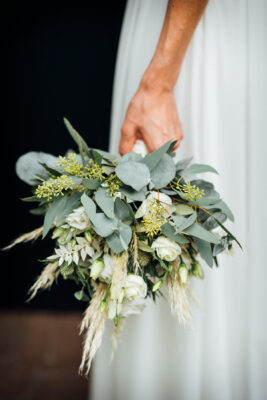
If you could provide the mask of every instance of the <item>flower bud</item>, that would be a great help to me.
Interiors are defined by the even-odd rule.
[[[73,238],[71,241],[71,246],[73,249],[76,244],[76,239]]]
[[[180,280],[182,284],[186,284],[187,282],[188,274],[188,270],[185,264],[186,263],[181,263],[178,269],[178,272]]]
[[[104,268],[104,264],[103,257],[102,259],[101,257],[96,260],[95,260],[91,266],[90,277],[94,280],[95,280],[99,277],[101,273]]]
[[[90,230],[86,231],[85,230],[84,235],[89,244],[91,244],[92,240],[92,235],[90,231],[88,231]]]
[[[200,264],[197,262],[196,262],[192,264],[192,274],[196,277],[202,279],[204,278],[204,274]]]
[[[61,227],[56,227],[58,228],[55,228],[52,234],[52,239],[55,239],[60,237],[64,234],[65,230]]]
[[[117,326],[119,321],[119,317],[117,314],[114,318],[114,324],[116,328]]]
[[[154,292],[160,289],[163,283],[162,279],[161,279],[158,281],[153,285],[152,292]]]

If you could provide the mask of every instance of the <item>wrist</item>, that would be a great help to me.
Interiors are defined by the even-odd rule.
[[[169,93],[173,92],[175,85],[179,75],[180,69],[180,64],[177,63],[177,59],[175,63],[166,62],[166,60],[153,59],[144,74],[140,83],[140,88],[149,91],[159,93]]]

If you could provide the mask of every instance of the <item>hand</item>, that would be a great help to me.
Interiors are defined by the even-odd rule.
[[[121,131],[120,152],[122,155],[132,150],[137,139],[143,139],[149,152],[156,150],[170,139],[178,141],[174,148],[175,149],[179,146],[183,137],[183,133],[181,123],[179,119],[173,91],[166,90],[162,91],[158,91],[144,87],[141,84],[137,92],[130,103],[122,127]]]

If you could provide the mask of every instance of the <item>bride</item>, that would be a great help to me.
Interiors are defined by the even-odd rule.
[[[110,151],[123,154],[132,150],[137,139],[142,139],[151,152],[170,139],[177,139],[177,155],[181,158],[193,155],[195,161],[214,165],[221,173],[221,178],[209,177],[225,195],[226,199],[236,215],[236,230],[245,249],[243,253],[237,250],[234,257],[226,256],[221,259],[220,268],[212,275],[205,265],[205,282],[194,282],[193,290],[201,306],[195,313],[193,329],[181,327],[171,315],[163,298],[156,307],[151,300],[143,313],[127,321],[115,359],[110,365],[110,332],[106,332],[93,369],[90,398],[96,400],[152,400],[171,399],[194,400],[262,399],[267,397],[267,387],[264,375],[267,367],[265,334],[267,325],[264,320],[266,295],[264,281],[267,277],[267,268],[263,268],[264,232],[265,207],[260,207],[259,200],[267,197],[260,177],[264,172],[263,164],[266,136],[259,137],[267,124],[263,98],[267,93],[265,48],[267,7],[264,0],[211,0],[206,7],[207,0],[128,0],[124,18],[117,60],[113,98]]]

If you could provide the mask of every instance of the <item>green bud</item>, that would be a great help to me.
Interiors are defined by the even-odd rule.
[[[114,325],[117,327],[119,321],[119,317],[117,314],[114,318]]]
[[[55,239],[60,237],[64,234],[65,230],[61,227],[56,227],[58,228],[55,228],[52,234],[52,239]]]
[[[90,231],[88,231],[90,230],[86,231],[85,230],[84,235],[89,244],[91,244],[92,240],[92,235]]]
[[[185,264],[186,263],[181,263],[178,269],[178,272],[180,280],[182,284],[186,284],[187,283],[188,275],[188,270]]]
[[[104,311],[106,307],[106,300],[102,300],[102,302],[100,304],[100,312],[104,312]]]
[[[76,244],[76,239],[73,238],[71,241],[71,246],[73,249]]]
[[[163,280],[161,279],[158,281],[153,285],[152,292],[154,292],[160,289],[163,283]]]
[[[103,258],[99,257],[97,260],[95,260],[91,266],[90,277],[94,280],[95,280],[99,277],[101,273],[104,268],[104,263]]]
[[[124,296],[125,292],[125,288],[121,288],[118,299],[119,304],[120,303],[122,303]]]
[[[202,279],[204,278],[204,274],[200,264],[197,262],[196,262],[192,264],[192,270],[191,270],[193,275],[198,278]]]

